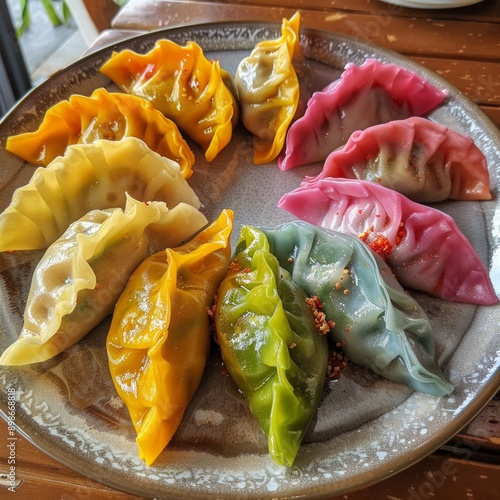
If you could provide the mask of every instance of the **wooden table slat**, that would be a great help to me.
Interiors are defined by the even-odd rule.
[[[336,11],[302,9],[302,25],[352,36],[404,54],[415,55],[431,52],[442,57],[450,56],[461,59],[473,58],[488,61],[500,61],[500,28],[498,24],[455,20],[420,19],[418,23],[410,19],[391,15],[354,13],[350,12],[340,14]],[[192,3],[181,1],[156,3],[152,0],[144,0],[135,8],[124,9],[112,20],[112,26],[116,28],[152,30],[165,27],[221,21],[256,21],[264,19],[280,23],[283,17],[290,17],[297,9],[267,7],[245,4],[230,4],[208,1]],[[155,3],[155,9],[149,8],[151,2]]]
[[[470,6],[446,9],[421,9],[409,8],[384,2],[377,0],[308,0],[306,3],[301,0],[289,0],[281,3],[287,7],[295,9],[301,9],[305,6],[311,10],[328,10],[341,12],[376,13],[377,15],[422,18],[431,17],[435,19],[451,19],[469,21],[472,19],[476,21],[500,23],[500,3],[495,0],[486,0]],[[242,3],[263,6],[269,6],[269,0],[253,0]],[[222,3],[234,4],[234,0],[213,0]],[[180,0],[168,0],[176,2]]]
[[[416,463],[409,469],[369,487],[348,494],[348,500],[384,500],[430,498],[434,500],[447,500],[451,498],[477,500],[489,500],[491,492],[500,489],[500,466],[472,460],[468,446],[456,444],[447,455],[433,454]],[[139,497],[108,488],[78,474],[34,448],[22,437],[17,439],[16,456],[16,480],[18,485],[13,498],[24,499],[52,500],[56,498],[65,498],[117,500],[139,500]],[[9,481],[7,479],[7,447],[3,446],[0,450],[0,498],[8,494]],[[7,424],[1,423],[3,429]]]

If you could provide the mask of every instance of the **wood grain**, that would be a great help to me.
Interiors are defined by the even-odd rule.
[[[342,497],[351,500],[418,500],[431,498],[435,500],[448,500],[452,498],[468,500],[493,500],[492,492],[499,491],[500,485],[500,465],[472,459],[469,455],[470,446],[455,444],[451,452],[432,454],[414,465],[410,468],[382,481]],[[76,500],[94,499],[113,500],[138,500],[143,498],[106,487],[73,471],[36,448],[22,437],[18,437],[16,443],[16,485],[14,499],[39,500],[69,499]],[[6,424],[1,421],[0,441],[0,498],[7,498],[9,483],[7,478],[8,468],[7,460],[8,456]]]

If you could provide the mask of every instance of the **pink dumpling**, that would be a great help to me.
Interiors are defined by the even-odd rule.
[[[359,237],[386,261],[403,287],[424,291],[445,300],[482,305],[494,304],[499,300],[493,288],[487,269],[467,239],[450,216],[438,210],[412,201],[400,194],[373,182],[343,179],[326,178],[318,180],[315,184],[304,185],[283,196],[278,206],[305,221],[328,229]]]
[[[365,63],[359,66],[351,63],[347,64],[340,78],[329,85],[323,90],[314,93],[308,102],[305,114],[290,126],[287,136],[284,155],[279,158],[278,164],[283,171],[302,165],[323,161],[334,150],[346,143],[352,132],[378,124],[415,115],[423,116],[440,104],[446,96],[446,92],[439,90],[410,71],[392,64],[383,63],[373,59],[368,59]]]
[[[341,177],[378,182],[384,186],[395,190],[415,201],[424,202],[436,202],[448,199],[463,200],[491,200],[489,174],[485,156],[477,147],[471,138],[453,131],[445,126],[421,117],[411,117],[403,120],[397,120],[367,128],[353,133],[344,147],[333,152],[325,160],[322,171],[317,177],[306,178],[304,182],[310,182],[327,177]]]

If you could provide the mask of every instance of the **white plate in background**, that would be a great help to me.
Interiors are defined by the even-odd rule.
[[[463,7],[476,4],[481,2],[484,0],[415,0],[379,0],[387,3],[405,7],[421,9],[441,9],[456,8]]]

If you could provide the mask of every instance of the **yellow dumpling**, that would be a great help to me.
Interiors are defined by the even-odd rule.
[[[146,259],[134,272],[120,297],[116,306],[107,339],[107,347],[110,372],[118,393],[128,408],[136,432],[140,457],[149,465],[155,460],[170,440],[177,429],[185,411],[200,382],[209,353],[211,335],[208,309],[212,304],[219,285],[226,274],[230,261],[230,237],[232,229],[233,212],[225,209],[217,220],[187,243],[182,246],[157,253]]]
[[[293,58],[302,58],[298,33],[300,22],[300,13],[298,12],[289,20],[283,19],[280,39],[259,42],[248,57],[242,60],[236,71],[235,80],[241,107],[241,118],[244,125],[254,136],[254,164],[260,164],[268,163],[278,156],[284,144],[287,130],[296,112],[300,97],[299,80],[293,65]]]
[[[193,154],[174,122],[167,118],[148,101],[132,95],[119,93],[109,93],[105,88],[99,88],[89,97],[81,95],[73,95],[66,101],[61,101],[48,110],[38,130],[9,137],[6,143],[7,150],[34,164],[46,166],[55,158],[64,154],[67,147],[72,144],[88,144],[100,139],[119,140],[125,137],[136,137],[144,141],[152,150],[178,163],[186,179],[190,177],[194,160]]]

